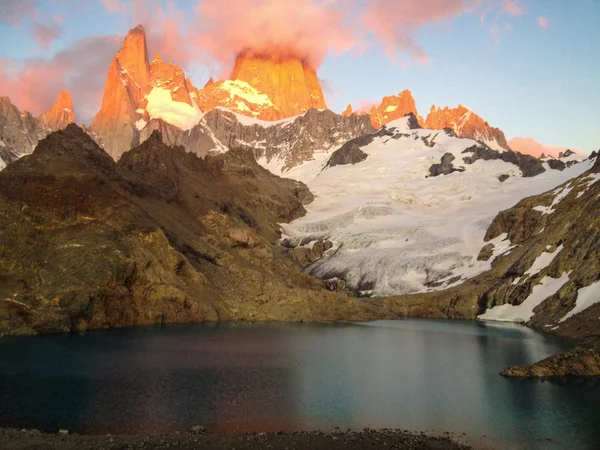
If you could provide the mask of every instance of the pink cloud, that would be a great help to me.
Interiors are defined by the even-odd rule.
[[[127,10],[127,5],[124,3],[118,0],[101,0],[102,3],[106,10],[110,13],[125,13]]]
[[[373,0],[367,4],[363,17],[363,23],[367,34],[374,36],[376,43],[380,44],[390,59],[394,60],[396,55],[400,51],[407,51],[415,61],[427,63],[429,58],[424,48],[419,44],[414,36],[416,30],[424,26],[447,21],[468,13],[474,12],[482,3],[478,0],[425,0],[417,2],[410,0]]]
[[[548,28],[549,24],[549,19],[545,17],[541,16],[539,17],[538,18],[538,25],[542,28]]]
[[[61,32],[62,17],[56,15],[52,17],[52,22],[46,20],[42,22],[39,18],[39,0],[0,0],[0,21],[11,26],[26,26],[31,27],[31,31],[34,39],[39,46],[46,49],[60,36]]]
[[[525,14],[525,8],[520,0],[503,0],[502,7],[503,12],[510,15],[521,16]]]
[[[195,47],[208,53],[211,57],[225,65],[231,64],[237,52],[250,52],[284,58],[291,56],[301,58],[315,68],[319,67],[328,51],[339,54],[350,50],[359,43],[359,37],[346,21],[347,17],[340,6],[350,6],[346,0],[338,1],[317,2],[310,0],[283,1],[279,0],[230,0],[224,3],[220,0],[201,0],[196,8],[197,18],[193,35]]]
[[[315,68],[320,66],[328,52],[338,55],[350,51],[363,52],[374,45],[381,46],[390,60],[396,61],[401,53],[408,53],[413,60],[425,64],[430,60],[426,51],[415,36],[421,27],[436,24],[442,25],[459,16],[487,9],[501,15],[521,15],[524,10],[519,0],[370,0],[364,3],[353,0],[239,0],[197,0],[194,17],[185,17],[176,8],[173,0],[168,0],[165,8],[158,0],[102,0],[107,12],[126,13],[130,27],[140,22],[146,27],[150,57],[159,52],[163,58],[187,68],[193,60],[205,65],[215,62],[222,68],[230,68],[237,54],[243,52],[282,57],[292,56],[302,58]]]
[[[8,95],[17,107],[27,110],[33,114],[38,115],[48,110],[53,104],[60,91],[67,90],[71,92],[78,121],[89,122],[99,108],[107,72],[111,61],[121,42],[120,38],[113,36],[92,36],[76,42],[69,47],[59,52],[51,60],[31,59],[23,61],[4,60],[0,61],[0,95]]]
[[[369,113],[372,108],[372,107],[377,106],[377,103],[373,101],[369,100],[363,100],[358,102],[358,106],[354,107],[353,108],[354,112],[358,113],[365,112],[365,113]]]
[[[543,154],[549,156],[557,158],[561,152],[565,152],[567,148],[558,147],[549,145],[545,145],[538,142],[531,138],[516,137],[508,141],[509,147],[515,151],[525,154],[531,155],[535,157],[539,157]],[[571,151],[581,154],[579,151],[571,149]]]
[[[38,0],[2,0],[0,3],[0,21],[10,25],[20,25],[29,18],[33,18],[36,14],[38,4]]]

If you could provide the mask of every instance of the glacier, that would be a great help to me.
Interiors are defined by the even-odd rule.
[[[325,168],[332,150],[317,151],[313,159],[282,173],[276,161],[258,161],[276,174],[305,182],[316,197],[314,202],[307,206],[307,215],[293,222],[281,225],[284,238],[308,241],[328,238],[334,245],[321,259],[306,268],[307,272],[320,278],[341,277],[351,289],[374,296],[385,296],[424,292],[448,288],[489,269],[492,261],[478,261],[477,257],[482,247],[486,231],[493,219],[501,210],[511,207],[523,198],[550,190],[589,169],[592,162],[585,160],[562,171],[551,170],[544,162],[545,172],[532,178],[523,178],[518,166],[499,160],[478,160],[472,164],[462,164],[465,149],[481,144],[474,140],[457,138],[440,130],[410,129],[407,117],[386,124],[387,131],[360,149],[368,155],[367,159],[354,165],[341,165]],[[429,167],[439,162],[446,152],[455,156],[454,165],[465,171],[434,177],[429,177]],[[500,182],[499,175],[510,175],[506,181]],[[510,242],[506,242],[503,251],[510,251]]]

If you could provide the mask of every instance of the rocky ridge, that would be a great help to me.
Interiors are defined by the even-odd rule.
[[[453,130],[458,137],[467,138],[482,142],[491,147],[500,150],[511,150],[507,143],[505,135],[500,129],[492,127],[486,121],[466,107],[461,104],[456,108],[441,107],[432,106],[423,126],[429,129],[440,129],[449,128]]]
[[[251,152],[260,163],[268,166],[277,173],[282,173],[289,169],[312,159],[316,151],[331,151],[353,138],[374,132],[368,116],[355,116],[345,117],[326,110],[312,109],[297,117],[277,122],[266,122],[250,121],[227,110],[215,109],[205,114],[198,125],[187,131],[183,131],[161,120],[151,120],[140,133],[141,142],[147,139],[154,130],[159,130],[168,145],[182,145],[186,150],[202,156],[212,152],[224,152],[231,148],[242,148]]]
[[[60,93],[57,101],[50,110],[36,118],[27,111],[21,111],[11,102],[9,97],[0,97],[0,169],[24,155],[31,153],[39,141],[50,133],[64,128],[70,123],[74,123],[75,119],[70,94],[65,91]]]
[[[424,121],[417,111],[415,101],[410,90],[406,89],[395,96],[387,96],[383,98],[380,104],[371,108],[369,114],[374,128],[379,129],[384,125],[394,120],[401,118],[410,113],[414,115],[418,124],[423,124]]]

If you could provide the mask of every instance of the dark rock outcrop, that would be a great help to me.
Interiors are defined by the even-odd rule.
[[[575,154],[574,152],[569,149],[568,149],[564,152],[559,152],[559,158],[566,158],[570,156]]]
[[[564,162],[556,159],[548,159],[547,162],[550,168],[554,170],[557,170],[562,171],[565,169],[566,165]]]
[[[433,177],[441,175],[447,175],[453,172],[463,172],[465,168],[455,168],[452,162],[456,159],[452,153],[445,153],[441,159],[441,163],[437,164],[433,164],[429,169],[429,175]]]
[[[472,164],[478,160],[500,160],[517,165],[522,172],[523,177],[532,177],[544,172],[545,170],[540,160],[530,155],[525,155],[511,151],[500,152],[492,149],[486,146],[475,145],[464,150],[462,153],[472,153],[472,155],[464,157],[463,160],[466,164]]]
[[[487,244],[481,249],[479,254],[477,258],[478,261],[488,261],[491,257],[493,254],[494,248],[495,248],[494,244],[488,243],[490,244]]]
[[[420,125],[417,116],[412,112],[410,112],[403,116],[407,118],[408,128],[412,130],[415,129],[419,129],[423,128]]]
[[[503,174],[499,176],[498,175],[498,180],[502,183],[511,177],[507,174]]]
[[[333,153],[327,163],[325,167],[333,167],[337,165],[357,164],[365,160],[369,156],[359,148],[360,147],[353,143],[347,143]]]

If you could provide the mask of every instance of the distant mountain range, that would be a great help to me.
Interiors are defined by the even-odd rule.
[[[316,70],[298,57],[273,57],[247,49],[238,55],[229,80],[210,80],[201,90],[193,85],[179,66],[163,61],[159,54],[149,61],[144,28],[140,25],[128,32],[108,71],[101,107],[87,130],[102,147],[115,159],[142,141],[142,131],[154,118],[185,131],[201,123],[206,113],[218,109],[226,109],[241,115],[268,121],[277,121],[298,116],[312,109],[323,110],[327,108]],[[456,136],[476,140],[496,150],[514,150],[531,155],[558,157],[558,149],[545,148],[530,140],[515,139],[510,146],[503,132],[464,106],[453,108],[432,106],[426,118],[420,117],[411,91],[405,90],[397,95],[387,96],[371,108],[368,115],[374,130],[409,113],[414,114],[419,124],[428,129],[452,129]],[[31,121],[27,112],[21,112],[5,97],[0,115],[0,157],[5,164],[24,154],[30,153],[39,139],[45,136],[48,130],[59,130],[75,120],[69,94],[65,91],[51,110],[40,118],[39,124]],[[354,114],[350,105],[341,115],[348,117]],[[8,119],[8,114],[22,116],[19,120]],[[215,144],[213,150],[219,150],[219,144]],[[363,117],[364,112],[354,113]],[[352,133],[343,137],[355,137]]]

